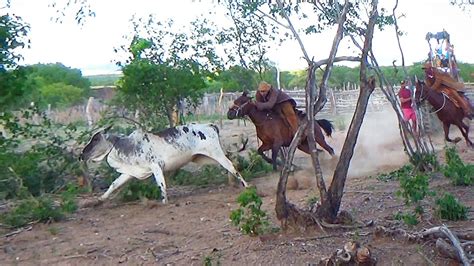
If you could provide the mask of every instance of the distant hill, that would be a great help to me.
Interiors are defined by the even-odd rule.
[[[101,75],[97,75],[85,76],[85,78],[89,79],[91,83],[91,86],[115,86],[117,81],[122,77],[122,74],[103,74]]]

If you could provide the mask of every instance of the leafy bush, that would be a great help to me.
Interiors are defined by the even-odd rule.
[[[397,214],[396,218],[404,221],[408,225],[416,225],[418,222],[416,214],[420,214],[420,215],[424,212],[423,208],[420,203],[425,197],[431,195],[435,193],[429,190],[429,178],[426,174],[418,173],[414,176],[404,175],[399,175],[400,189],[396,192],[397,196],[400,196],[404,198],[405,204],[409,205],[414,204],[415,206],[414,213],[401,213]]]
[[[236,168],[241,174],[246,181],[250,180],[256,177],[260,176],[273,170],[272,165],[268,164],[253,148],[248,155],[248,159],[238,154],[233,156],[232,160]]]
[[[436,213],[440,218],[454,221],[461,220],[466,220],[467,216],[468,208],[460,203],[458,201],[453,195],[449,193],[445,193],[442,198],[436,199]]]
[[[121,190],[119,194],[121,199],[124,201],[133,201],[142,199],[146,198],[147,199],[154,199],[158,200],[161,199],[161,191],[154,178],[149,178],[146,180],[140,180],[134,179],[128,182],[125,188]]]
[[[397,220],[401,220],[407,225],[413,226],[418,224],[419,222],[417,218],[416,214],[412,213],[407,213],[399,212],[393,217]]]
[[[397,170],[393,171],[389,173],[384,173],[377,176],[377,179],[381,181],[398,180],[401,178],[406,178],[407,176],[411,176],[414,170],[413,165],[409,164],[407,164]]]
[[[455,147],[448,147],[445,151],[447,165],[443,169],[443,174],[447,177],[451,179],[453,184],[457,186],[458,185],[462,185],[466,186],[474,184],[474,165],[470,164],[464,164],[457,152]]]
[[[267,215],[265,211],[261,210],[262,200],[257,194],[256,189],[254,187],[245,189],[238,197],[237,200],[240,206],[239,208],[231,212],[230,217],[231,221],[234,226],[238,226],[244,234],[257,235],[265,233],[269,228],[269,224],[268,220]]]
[[[76,185],[68,184],[65,189],[60,195],[60,200],[53,200],[53,196],[49,194],[42,195],[38,197],[33,197],[29,196],[15,202],[16,206],[7,212],[0,215],[0,219],[3,223],[12,227],[20,227],[32,222],[37,222],[57,221],[63,219],[67,213],[72,213],[76,211],[78,207],[76,201],[77,194],[80,192]]]
[[[70,184],[68,184],[65,190],[61,193],[61,197],[62,201],[61,206],[62,210],[67,213],[71,213],[75,212],[78,208],[76,200],[77,195],[79,192],[79,190],[77,186]]]
[[[0,117],[0,123],[8,133],[8,138],[0,135],[0,196],[5,199],[19,197],[23,198],[29,194],[36,196],[54,191],[66,183],[66,178],[75,176],[81,172],[79,163],[70,146],[75,143],[78,135],[77,128],[71,125],[63,125],[55,124],[35,108],[29,108],[17,113],[5,112]]]
[[[27,199],[19,201],[18,205],[8,212],[1,215],[0,219],[3,223],[12,227],[20,227],[25,225],[31,222],[37,221],[44,222],[52,220],[55,221],[61,220],[64,216],[64,213],[60,206],[56,206],[50,196],[43,196],[36,198],[31,197]]]
[[[413,204],[417,203],[423,199],[428,195],[434,194],[429,190],[429,178],[427,175],[418,173],[414,176],[400,176],[400,190],[396,192],[398,196],[402,196],[404,199],[406,204]]]
[[[179,185],[190,185],[194,186],[203,187],[213,184],[222,184],[227,182],[226,171],[219,165],[205,165],[198,170],[194,172],[190,172],[186,170],[180,169],[170,178],[170,184]]]

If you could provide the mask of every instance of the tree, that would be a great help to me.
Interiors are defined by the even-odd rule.
[[[68,67],[60,63],[56,63],[54,64],[37,64],[26,67],[27,73],[27,85],[32,88],[27,96],[26,94],[23,100],[29,102],[35,102],[38,107],[45,108],[50,104],[54,108],[58,107],[62,108],[71,106],[79,103],[90,95],[90,81],[82,76],[81,70]]]
[[[23,57],[14,50],[17,48],[22,48],[28,45],[28,41],[26,38],[29,30],[29,26],[23,22],[21,18],[17,16],[13,15],[7,14],[0,16],[0,71],[4,71],[8,69],[14,68],[17,66],[17,62]]]
[[[0,105],[4,110],[12,107],[21,100],[22,96],[26,93],[26,89],[24,85],[26,78],[24,69],[16,65],[22,56],[16,52],[16,48],[24,47],[28,45],[27,35],[29,30],[29,26],[23,22],[21,18],[13,15],[6,14],[0,16]]]
[[[247,90],[250,91],[255,89],[257,85],[257,74],[255,71],[247,69],[239,65],[235,65],[230,67],[230,68],[221,72],[216,79],[216,80],[221,82],[223,87],[224,91],[243,91]]]
[[[166,119],[170,127],[179,123],[177,111],[181,110],[180,106],[185,103],[192,107],[197,105],[202,97],[207,86],[206,79],[214,79],[216,71],[221,68],[219,59],[214,51],[215,33],[211,28],[212,24],[205,19],[194,21],[189,29],[176,29],[172,20],[165,22],[157,21],[151,16],[146,20],[140,19],[133,21],[135,35],[128,47],[121,46],[121,51],[129,52],[129,58],[123,62],[117,62],[122,67],[123,75],[119,82],[117,102],[131,110],[138,110],[140,114],[139,120],[148,127],[155,128],[163,127]]]
[[[263,23],[274,23],[289,31],[300,46],[302,53],[308,64],[306,83],[306,102],[307,120],[301,125],[289,149],[289,154],[278,184],[276,208],[277,218],[285,224],[289,222],[302,225],[313,224],[315,220],[321,219],[331,222],[335,222],[338,215],[349,166],[370,95],[375,87],[375,77],[367,77],[370,71],[368,63],[372,54],[372,39],[375,26],[382,27],[392,22],[384,9],[378,9],[378,1],[374,0],[370,2],[353,2],[345,1],[344,5],[332,1],[322,3],[318,1],[309,3],[311,7],[309,12],[313,12],[311,24],[306,28],[305,33],[317,33],[328,27],[337,27],[337,32],[328,58],[316,62],[309,56],[301,39],[290,18],[290,14],[297,13],[304,18],[308,16],[298,4],[294,5],[277,0],[274,5],[261,2],[257,3],[244,3],[236,10],[242,10],[247,20],[251,20],[254,16],[268,18]],[[333,68],[334,62],[343,61],[360,61],[360,96],[339,161],[330,186],[326,188],[320,167],[314,139],[314,115],[323,108],[326,101],[326,90]],[[321,195],[321,201],[320,206],[315,213],[308,213],[298,209],[286,200],[286,184],[289,171],[296,147],[303,132],[309,127],[308,136],[310,147],[313,151],[311,156],[315,173],[316,183]],[[345,56],[335,57],[339,44],[343,36],[350,37],[356,48],[360,50],[361,57]],[[321,74],[319,86],[316,85],[316,70],[325,64],[324,70]],[[363,40],[363,46],[358,43],[359,39]],[[256,61],[260,60],[257,56]]]

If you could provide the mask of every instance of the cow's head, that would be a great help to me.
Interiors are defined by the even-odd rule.
[[[112,127],[110,126],[97,131],[91,138],[87,144],[83,149],[79,158],[79,160],[89,161],[90,160],[97,162],[102,160],[106,157],[113,147],[113,143],[108,140],[107,131]]]

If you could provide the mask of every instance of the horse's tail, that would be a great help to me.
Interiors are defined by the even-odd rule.
[[[319,119],[317,120],[316,120],[320,127],[323,129],[327,136],[331,136],[332,133],[334,128],[333,124],[329,120],[325,119]]]

